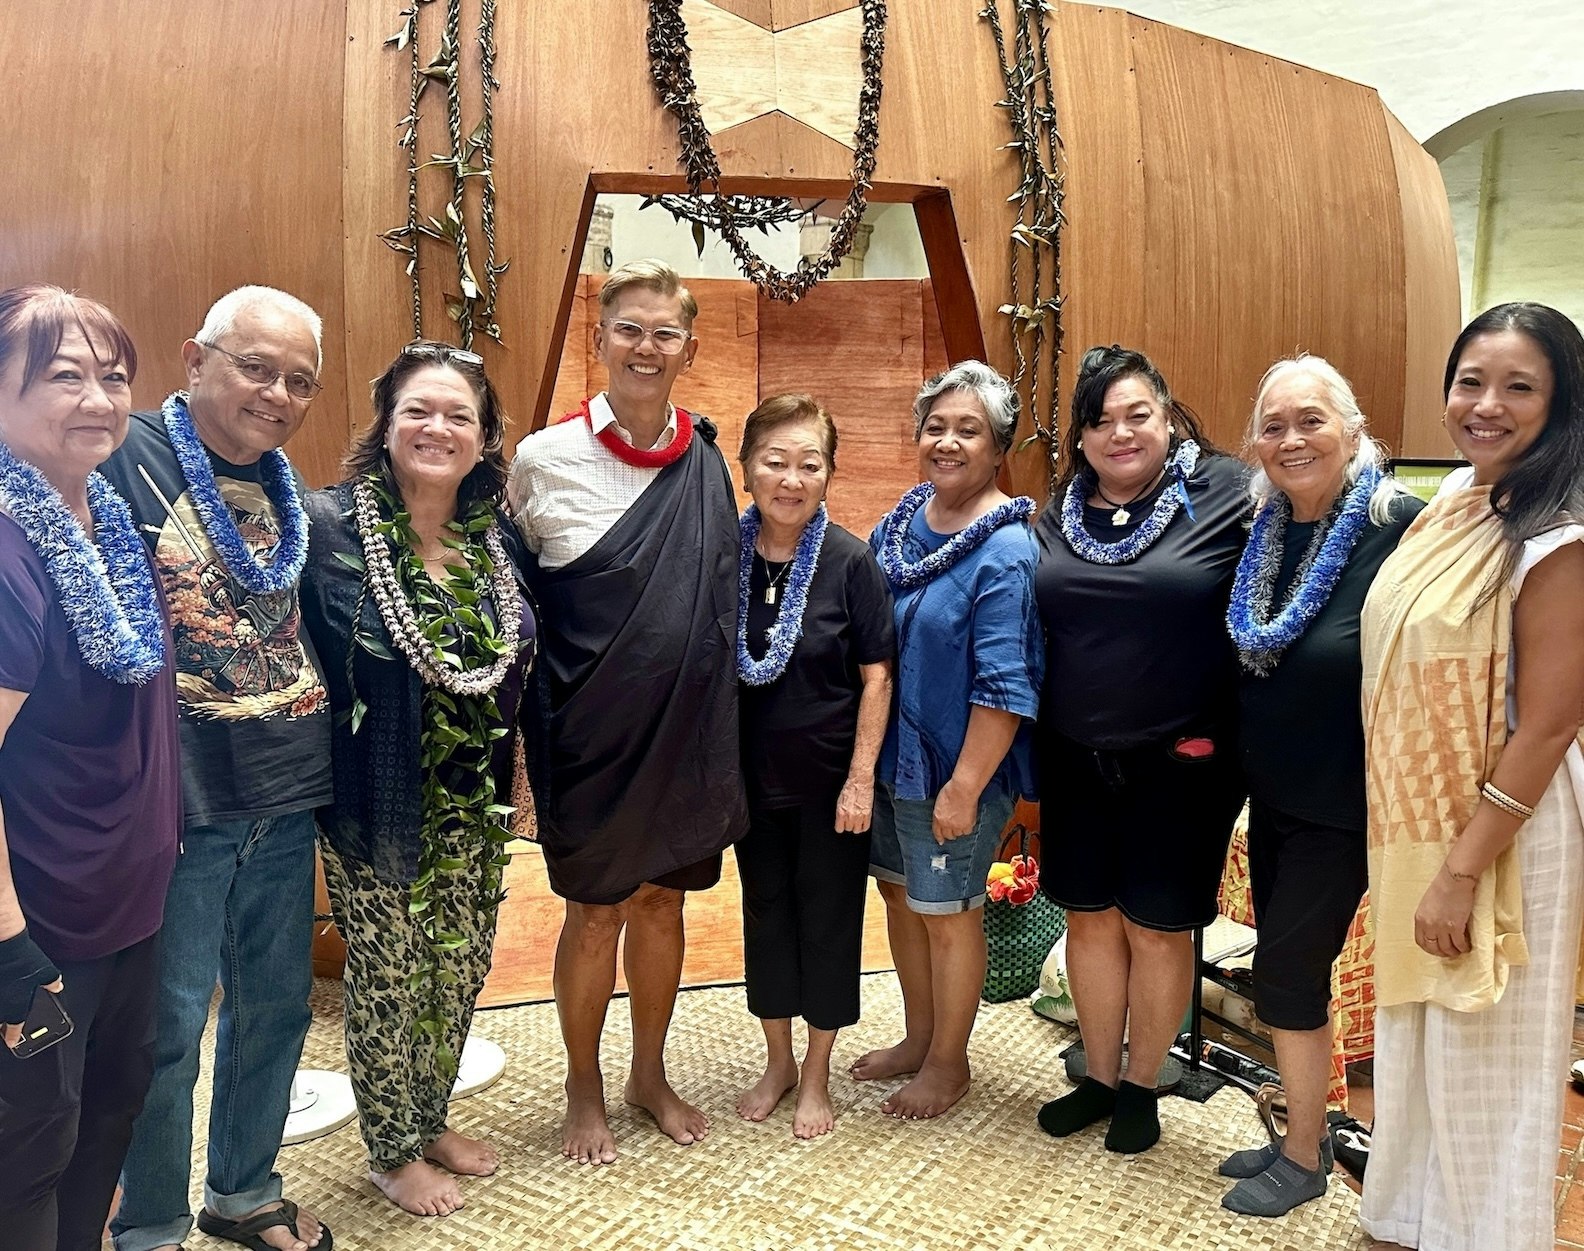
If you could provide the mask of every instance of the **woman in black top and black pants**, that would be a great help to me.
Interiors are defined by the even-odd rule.
[[[889,589],[868,545],[826,519],[823,502],[835,464],[836,430],[830,418],[810,396],[793,394],[768,398],[746,419],[740,455],[746,488],[755,500],[743,517],[738,650],[742,760],[750,811],[750,833],[735,847],[743,891],[745,970],[749,1011],[762,1020],[768,1052],[765,1074],[738,1099],[739,1115],[762,1122],[790,1089],[799,1088],[793,1127],[797,1138],[815,1138],[835,1127],[828,1087],[830,1055],[838,1030],[857,1021],[874,772],[890,709],[895,642]],[[801,1073],[790,1044],[794,1015],[808,1023],[809,1042]]]
[[[1241,659],[1241,756],[1250,791],[1249,859],[1259,940],[1254,963],[1255,1009],[1272,1031],[1288,1107],[1288,1134],[1282,1143],[1235,1153],[1222,1164],[1222,1174],[1243,1179],[1224,1197],[1223,1206],[1250,1215],[1276,1216],[1325,1193],[1330,1162],[1324,1110],[1332,1049],[1331,972],[1367,884],[1365,768],[1361,705],[1360,613],[1372,580],[1422,505],[1381,472],[1381,456],[1347,381],[1324,359],[1305,356],[1273,364],[1257,391],[1249,435],[1257,516],[1237,574],[1228,620]]]
[[[1114,346],[1085,353],[1075,385],[1065,476],[1036,528],[1041,554],[1035,588],[1048,648],[1039,722],[1044,889],[1069,915],[1068,969],[1089,1069],[1078,1088],[1040,1109],[1040,1126],[1060,1138],[1109,1117],[1106,1147],[1122,1154],[1146,1150],[1160,1138],[1155,1081],[1185,1012],[1193,976],[1192,930],[1213,921],[1227,842],[1244,794],[1233,748],[1237,665],[1223,624],[1247,510],[1244,467],[1208,446],[1190,409],[1173,400],[1162,376],[1142,353]],[[1121,1071],[1124,1029],[1130,1042],[1127,1073]]]

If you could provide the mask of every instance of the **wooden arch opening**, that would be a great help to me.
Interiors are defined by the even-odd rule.
[[[840,432],[838,471],[828,501],[833,518],[862,538],[917,478],[912,436],[911,403],[922,381],[962,358],[984,358],[985,342],[949,190],[884,184],[874,189],[870,202],[911,205],[928,271],[928,277],[831,278],[794,305],[771,300],[744,278],[686,277],[700,305],[698,363],[678,383],[675,398],[682,406],[710,417],[720,428],[720,445],[728,460],[735,462],[744,417],[765,397],[787,391],[808,391],[831,411]],[[566,262],[556,320],[547,339],[533,426],[556,422],[605,384],[604,370],[593,356],[592,338],[603,274],[584,272],[583,263],[596,201],[603,195],[650,195],[684,189],[676,178],[606,173],[588,178],[574,236],[563,251]],[[829,185],[810,180],[778,179],[753,184],[753,194],[806,198],[828,195]],[[640,252],[623,245],[613,262],[635,260]]]

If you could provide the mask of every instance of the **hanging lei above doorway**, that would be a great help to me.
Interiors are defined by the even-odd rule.
[[[1349,490],[1339,494],[1332,508],[1316,529],[1295,572],[1289,598],[1279,613],[1272,615],[1275,583],[1282,561],[1286,525],[1291,518],[1291,503],[1285,494],[1276,491],[1258,513],[1235,575],[1227,622],[1243,668],[1256,675],[1269,676],[1286,650],[1294,644],[1325,607],[1368,521],[1370,499],[1382,478],[1378,467],[1367,466]]]
[[[1158,540],[1180,509],[1187,505],[1192,518],[1192,508],[1188,501],[1186,482],[1197,464],[1200,452],[1197,442],[1185,439],[1167,464],[1165,472],[1169,484],[1160,493],[1148,517],[1129,535],[1115,543],[1101,543],[1088,533],[1083,524],[1083,510],[1091,482],[1086,473],[1080,473],[1069,483],[1062,503],[1060,530],[1066,542],[1076,555],[1091,564],[1114,565],[1132,562]]]
[[[290,590],[299,580],[307,554],[308,521],[291,467],[281,449],[269,450],[260,460],[262,488],[278,517],[282,533],[268,564],[261,563],[246,546],[231,511],[222,498],[207,451],[201,443],[188,408],[188,393],[179,391],[166,398],[161,410],[167,434],[189,489],[190,496],[205,531],[228,571],[244,588],[258,596]]]
[[[984,543],[995,530],[1009,523],[1031,521],[1036,509],[1035,501],[1025,496],[1017,497],[997,506],[951,537],[946,544],[919,561],[909,563],[903,556],[903,542],[915,515],[936,493],[932,483],[921,483],[904,494],[894,509],[881,520],[880,564],[893,587],[904,590],[917,588],[941,575]]]
[[[750,593],[751,571],[762,521],[758,507],[751,503],[742,515],[737,640],[737,666],[739,677],[751,686],[766,685],[780,678],[788,666],[794,647],[802,635],[804,611],[828,524],[826,506],[821,503],[800,536],[789,575],[785,594],[778,609],[776,619],[767,634],[767,649],[763,659],[755,661],[747,649],[747,623]]]
[[[352,621],[361,622],[365,595],[371,590],[387,636],[424,683],[419,748],[425,771],[421,811],[418,875],[410,888],[409,915],[425,936],[416,981],[421,1000],[413,1028],[415,1041],[432,1035],[438,1068],[449,1080],[459,1060],[443,1042],[444,1008],[440,978],[442,957],[471,941],[441,905],[459,897],[435,885],[470,864],[447,853],[447,836],[458,832],[472,840],[485,868],[473,907],[486,921],[500,907],[513,807],[500,802],[490,758],[502,719],[494,696],[518,653],[522,603],[491,505],[483,499],[447,527],[446,544],[455,554],[443,592],[424,567],[409,514],[375,473],[353,483],[353,518],[362,545],[364,578]],[[355,734],[365,712],[352,679],[353,648],[348,648],[348,685],[353,692],[352,727]],[[395,659],[379,640],[359,632],[354,643],[382,659]],[[494,606],[493,616],[479,609],[486,595]]]
[[[827,250],[817,258],[801,257],[794,272],[781,271],[761,258],[747,241],[731,197],[720,194],[721,168],[698,103],[685,22],[681,14],[682,0],[649,0],[648,47],[652,79],[665,107],[676,119],[680,159],[691,196],[713,195],[712,207],[718,207],[718,230],[733,252],[742,273],[770,298],[794,304],[831,273],[850,252],[863,217],[874,171],[879,138],[878,120],[881,97],[886,15],[885,0],[860,0],[864,18],[861,51],[863,82],[859,97],[850,193],[832,229]]]
[[[44,563],[83,661],[108,679],[126,685],[141,685],[161,671],[165,663],[164,628],[152,572],[127,505],[99,473],[90,474],[87,484],[89,505],[96,532],[97,548],[59,493],[36,467],[17,458],[4,443],[0,443],[0,507],[13,518]]]

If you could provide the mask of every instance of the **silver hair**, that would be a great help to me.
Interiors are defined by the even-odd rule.
[[[238,315],[251,307],[263,306],[302,320],[311,331],[317,354],[316,373],[323,367],[322,320],[319,314],[301,299],[274,288],[260,285],[246,285],[233,290],[218,299],[209,309],[195,339],[204,344],[214,344],[231,330]]]
[[[936,399],[947,392],[967,391],[977,399],[984,411],[999,449],[1004,453],[1011,448],[1018,418],[1018,397],[1008,380],[987,364],[976,360],[964,360],[925,382],[914,400],[915,442],[921,437],[923,427]]]
[[[1358,445],[1344,472],[1343,490],[1350,488],[1369,466],[1382,470],[1383,477],[1370,498],[1368,514],[1372,523],[1382,525],[1389,521],[1392,500],[1410,493],[1385,471],[1387,458],[1384,446],[1369,434],[1367,419],[1361,410],[1351,384],[1333,365],[1322,357],[1301,353],[1294,357],[1277,360],[1264,374],[1256,391],[1245,441],[1245,457],[1252,469],[1248,490],[1258,510],[1278,491],[1251,451],[1258,437],[1265,399],[1273,385],[1296,375],[1307,376],[1315,381],[1333,412],[1342,419],[1345,434],[1358,438]]]

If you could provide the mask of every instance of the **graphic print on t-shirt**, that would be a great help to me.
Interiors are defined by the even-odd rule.
[[[283,715],[292,719],[321,709],[328,696],[301,641],[301,617],[292,591],[258,595],[249,592],[230,573],[209,540],[188,493],[184,492],[164,518],[154,556],[167,590],[177,659],[177,688],[183,715],[202,720],[238,721]],[[280,527],[274,510],[259,483],[219,477],[220,492],[251,554],[267,557],[280,542]]]

